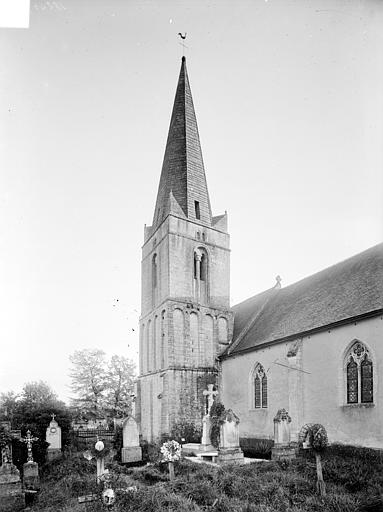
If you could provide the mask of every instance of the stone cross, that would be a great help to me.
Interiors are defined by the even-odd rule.
[[[133,391],[130,393],[131,403],[131,414],[134,418],[135,417],[136,399],[136,395]]]
[[[208,390],[204,390],[203,393],[203,395],[207,397],[207,407],[206,414],[209,414],[210,412],[211,406],[213,405],[214,401],[216,395],[218,395],[218,391],[215,391],[213,390],[214,386],[213,384],[208,384]]]
[[[52,421],[56,421],[55,420],[56,415],[53,413],[51,414],[52,420]]]
[[[32,437],[31,434],[30,430],[28,430],[25,438],[22,438],[21,441],[26,443],[27,445],[28,455],[27,462],[33,462],[32,447],[33,442],[37,441],[40,438],[34,437]]]

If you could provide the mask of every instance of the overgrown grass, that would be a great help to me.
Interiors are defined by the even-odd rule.
[[[235,466],[217,467],[197,464],[184,460],[175,465],[175,481],[168,481],[167,465],[158,463],[136,468],[126,468],[113,463],[110,468],[114,475],[113,488],[118,489],[134,485],[138,490],[125,493],[118,491],[114,512],[186,511],[243,512],[354,512],[364,510],[363,505],[376,499],[383,494],[383,459],[381,454],[373,451],[339,446],[333,446],[323,457],[323,471],[328,495],[322,498],[316,492],[316,470],[313,456],[304,451],[296,461],[288,463],[262,462],[240,467]],[[85,505],[79,505],[76,498],[80,495],[100,492],[95,482],[95,467],[85,459],[75,458],[47,465],[42,472],[42,490],[32,511],[49,512],[85,511],[94,512],[105,510],[99,501]]]

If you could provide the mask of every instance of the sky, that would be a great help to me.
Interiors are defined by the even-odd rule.
[[[195,0],[191,1],[93,0],[31,0],[29,28],[0,28],[0,336],[0,391],[20,391],[25,382],[44,380],[65,400],[70,399],[69,355],[84,348],[101,348],[109,356],[116,354],[138,360],[138,320],[140,309],[140,265],[144,223],[151,224],[171,113],[183,51],[177,32],[187,33],[185,53],[200,135],[213,215],[228,211],[231,240],[231,304],[235,304],[275,284],[275,276],[281,275],[283,287],[383,241],[383,3],[378,0]]]

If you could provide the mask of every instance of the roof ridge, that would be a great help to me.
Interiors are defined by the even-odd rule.
[[[338,266],[357,257],[362,255],[362,254],[370,251],[375,250],[381,245],[383,251],[383,242],[381,242],[349,257],[339,261],[335,263],[302,278],[292,283],[281,288],[284,291],[290,289],[306,280],[310,279],[320,274]],[[261,291],[250,297],[232,306],[233,309],[255,298],[256,297],[273,289],[274,287]]]
[[[259,317],[262,313],[265,307],[274,295],[280,291],[279,287],[274,286],[274,287],[268,290],[269,294],[265,301],[257,312],[251,317],[249,321],[239,334],[235,341],[228,347],[224,354],[230,354],[238,345],[253,326]]]

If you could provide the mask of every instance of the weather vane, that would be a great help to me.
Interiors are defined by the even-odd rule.
[[[188,48],[182,41],[186,39],[186,37],[187,33],[185,32],[184,34],[180,33],[178,33],[179,37],[180,35],[181,41],[179,44],[183,47],[183,58],[185,53],[185,48]]]

